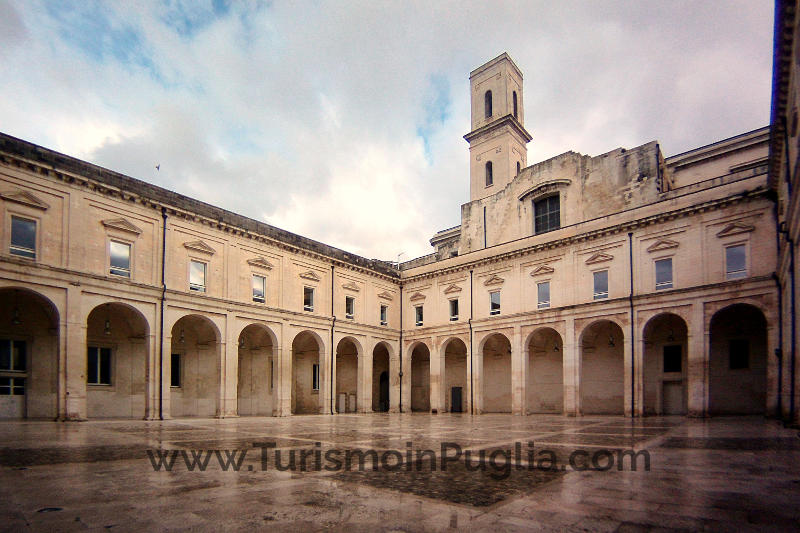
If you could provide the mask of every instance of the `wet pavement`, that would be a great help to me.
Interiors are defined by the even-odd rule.
[[[277,418],[181,419],[166,421],[95,421],[76,423],[17,421],[0,423],[0,531],[250,530],[258,527],[302,530],[397,531],[476,530],[642,531],[654,530],[800,530],[800,439],[797,432],[758,417],[717,418],[704,420],[669,417],[644,418],[481,415],[374,414]]]

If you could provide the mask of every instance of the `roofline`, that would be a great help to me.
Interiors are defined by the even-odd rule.
[[[483,64],[470,72],[469,79],[471,79],[475,76],[479,74],[498,63],[504,60],[506,60],[511,64],[513,68],[520,77],[520,78],[524,78],[522,72],[507,52],[504,52],[499,55],[491,60]]]
[[[754,145],[768,140],[770,131],[769,126],[765,126],[727,138],[680,153],[666,157],[664,162],[668,165],[675,165],[681,163],[686,164],[717,155],[723,152],[742,148]],[[679,162],[680,159],[686,159],[686,161]]]
[[[774,30],[773,51],[772,91],[771,98],[768,184],[773,190],[777,188],[783,151],[783,142],[785,134],[785,123],[781,120],[785,115],[788,96],[789,76],[792,59],[792,50],[794,38],[794,21],[797,9],[797,0],[776,0]]]

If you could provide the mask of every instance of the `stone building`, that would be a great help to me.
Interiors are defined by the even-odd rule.
[[[522,73],[506,53],[470,73],[472,131],[466,134],[470,160],[470,200],[462,206],[461,225],[437,233],[431,240],[434,253],[398,265],[369,260],[6,135],[0,135],[0,410],[2,417],[77,419],[105,417],[147,418],[389,411],[610,414],[775,414],[778,409],[778,292],[773,276],[777,258],[774,207],[768,184],[769,128],[763,128],[665,158],[654,141],[592,157],[571,152],[528,166],[526,145],[533,139],[525,126]]]

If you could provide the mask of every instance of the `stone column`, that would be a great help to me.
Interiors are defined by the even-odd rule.
[[[320,374],[320,390],[319,395],[321,404],[319,412],[322,414],[332,414],[336,413],[335,399],[336,389],[336,348],[339,342],[334,338],[333,353],[332,357],[331,347],[325,344],[326,340],[322,341],[319,354]],[[330,334],[327,340],[330,343]]]
[[[704,417],[707,412],[706,384],[708,363],[707,353],[708,347],[705,328],[704,303],[695,301],[691,308],[691,319],[688,325],[687,350],[687,358],[688,366],[687,373],[688,417]]]
[[[275,390],[276,394],[274,412],[274,416],[290,416],[292,413],[292,389],[293,385],[292,352],[292,335],[288,328],[284,326],[281,332],[280,346],[276,348],[276,352],[273,356],[276,361],[275,365],[276,373],[276,386]]]
[[[368,413],[372,412],[373,360],[374,341],[371,339],[365,339],[364,344],[364,353],[359,355],[358,360],[357,407],[358,413]]]
[[[401,373],[402,371],[401,390],[402,396],[401,401],[402,403],[401,408],[402,412],[407,413],[411,412],[411,352],[405,350],[405,347],[400,346],[404,351],[403,355]]]
[[[442,413],[445,411],[444,393],[444,361],[445,355],[441,345],[437,346],[435,337],[430,337],[429,375],[430,391],[430,406],[431,412]]]
[[[562,350],[564,414],[568,416],[576,416],[580,414],[580,348],[577,343],[574,319],[572,316],[566,318],[564,328],[564,336]]]
[[[145,372],[145,407],[144,420],[157,420],[159,416],[158,406],[159,378],[160,373],[159,354],[159,348],[156,334],[152,333],[144,341],[146,347],[147,361]],[[158,326],[153,326],[157,329]]]
[[[400,411],[400,371],[399,346],[389,354],[389,377],[390,381],[389,396],[389,413],[396,413]]]
[[[62,420],[86,420],[88,415],[87,406],[87,386],[86,382],[87,348],[86,340],[87,332],[87,326],[82,317],[81,301],[82,295],[81,289],[77,286],[70,285],[67,290],[66,307],[66,321],[64,330],[64,350],[63,365],[59,365],[59,373],[64,373],[65,395],[65,409]]]
[[[220,417],[238,417],[238,373],[239,355],[238,336],[236,332],[236,320],[232,311],[226,314],[223,342],[220,347],[221,381],[218,415]]]
[[[524,356],[522,348],[521,333],[520,326],[515,324],[511,341],[511,361],[512,409],[512,414],[517,415],[526,415],[526,395],[527,389],[526,385],[527,369],[527,357]]]
[[[474,414],[482,414],[484,406],[483,401],[483,362],[482,349],[479,349],[481,343],[479,340],[476,344],[476,348],[473,354],[473,379],[472,384],[473,388]]]

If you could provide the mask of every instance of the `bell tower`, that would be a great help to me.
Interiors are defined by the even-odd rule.
[[[533,138],[524,127],[523,78],[522,73],[506,52],[470,72],[471,114],[471,132],[464,136],[469,144],[470,162],[470,202],[495,194],[501,190],[526,166],[527,154],[526,144]]]

